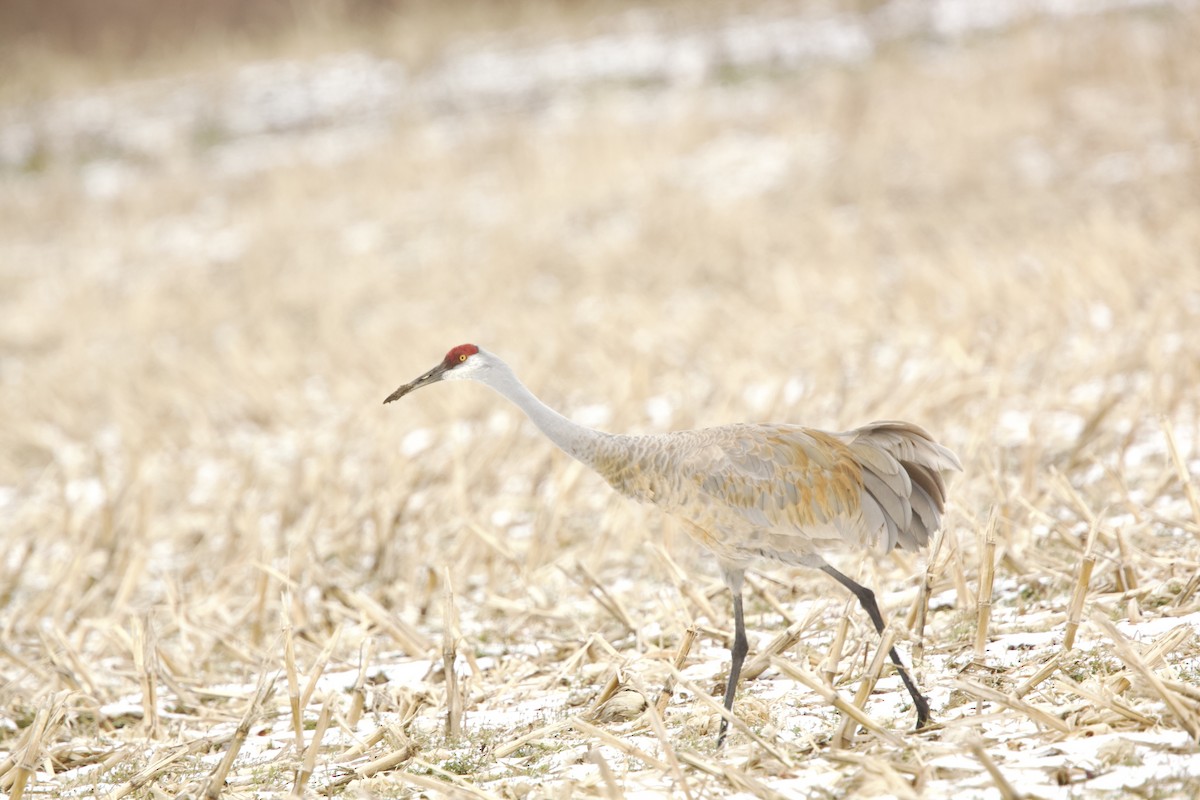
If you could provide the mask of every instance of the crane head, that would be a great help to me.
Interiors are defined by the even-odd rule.
[[[482,364],[480,348],[472,344],[462,344],[451,349],[440,363],[414,380],[399,387],[384,400],[385,404],[394,401],[419,388],[445,379],[469,378]]]

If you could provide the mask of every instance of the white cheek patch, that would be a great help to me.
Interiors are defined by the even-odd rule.
[[[468,380],[476,377],[480,371],[481,364],[477,361],[468,358],[468,361],[458,364],[447,371],[443,376],[443,380]]]

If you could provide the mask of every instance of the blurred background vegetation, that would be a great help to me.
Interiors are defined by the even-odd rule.
[[[609,15],[646,8],[691,19],[711,18],[739,7],[732,3],[694,4],[678,0],[659,0],[650,4],[624,0],[505,0],[455,0],[449,3],[432,0],[266,0],[194,2],[187,0],[115,0],[103,4],[72,0],[50,4],[29,0],[12,0],[0,6],[0,61],[6,77],[0,84],[28,92],[171,72],[282,54],[313,54],[355,46],[414,63],[430,58],[455,37],[522,30],[526,33],[582,31]]]

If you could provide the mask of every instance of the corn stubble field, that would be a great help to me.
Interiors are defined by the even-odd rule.
[[[900,21],[901,3],[860,10],[742,6],[696,15],[677,3],[643,10],[521,5],[521,18],[457,31],[429,7],[381,27],[345,21],[285,42],[174,53],[146,71],[38,57],[0,93],[0,588],[0,785],[10,796],[443,797],[1194,797],[1200,790],[1200,504],[1200,160],[1200,11],[1179,5],[1064,16],[1032,13],[966,29]],[[891,417],[919,422],[962,457],[944,532],[931,553],[838,562],[875,588],[939,724],[915,735],[912,704],[891,669],[861,692],[880,643],[868,620],[836,583],[814,571],[764,565],[746,595],[752,648],[729,743],[714,748],[732,614],[714,563],[656,510],[632,505],[543,440],[515,409],[482,387],[445,384],[382,407],[382,397],[467,340],[496,351],[549,404],[598,428],[651,432],[740,421],[786,421],[837,430]],[[771,50],[774,30],[791,42],[817,30],[807,51]],[[841,25],[867,35],[833,48]],[[386,42],[422,39],[421,57]]]

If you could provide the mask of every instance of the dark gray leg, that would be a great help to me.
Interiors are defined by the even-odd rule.
[[[748,645],[744,621],[742,596],[740,588],[733,595],[733,603],[735,622],[735,630],[734,639],[731,646],[731,666],[724,699],[724,708],[731,713],[741,668],[748,650]],[[717,748],[722,746],[727,732],[728,720],[723,717],[720,724]]]
[[[882,636],[885,625],[873,592],[837,570],[829,564],[823,564],[819,568],[832,577],[854,594],[872,621],[878,632]],[[898,671],[902,681],[911,696],[917,711],[917,730],[924,728],[929,722],[929,707],[927,699],[921,695],[894,647],[892,647],[889,654]]]

